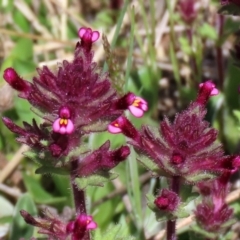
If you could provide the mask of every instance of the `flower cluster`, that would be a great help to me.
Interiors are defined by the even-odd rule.
[[[99,71],[93,61],[93,57],[92,44],[97,41],[100,35],[98,31],[93,31],[89,28],[80,28],[78,33],[81,40],[76,46],[74,58],[72,62],[63,61],[56,74],[52,72],[46,66],[38,70],[39,77],[34,77],[32,82],[28,82],[20,77],[13,68],[6,69],[3,77],[13,88],[19,92],[19,97],[26,99],[35,108],[42,112],[43,123],[39,127],[34,119],[32,125],[24,122],[24,128],[17,126],[9,118],[3,118],[3,121],[8,128],[19,135],[18,141],[28,145],[37,152],[45,152],[49,162],[51,162],[50,156],[55,167],[57,162],[71,153],[71,152],[81,145],[81,139],[83,135],[93,132],[105,131],[110,122],[122,115],[124,111],[128,109],[134,116],[141,117],[147,109],[147,104],[145,100],[132,93],[128,93],[123,96],[119,96],[112,86],[109,76]],[[129,152],[127,147],[122,148],[112,153],[108,147],[106,152],[101,154],[106,155],[105,161],[109,160],[112,163],[106,164],[101,162],[100,166],[95,165],[92,169],[95,173],[97,169],[103,169],[102,163],[106,168],[114,167],[117,163],[117,159],[123,160],[123,156],[126,158]],[[94,173],[87,169],[86,157],[81,163],[85,170],[77,171],[88,175]],[[93,157],[101,148],[92,153]],[[111,161],[113,154],[115,159]],[[74,159],[79,158],[76,155]],[[92,159],[89,155],[88,159]]]
[[[25,221],[29,224],[35,226],[39,228],[39,233],[43,234],[48,235],[49,238],[54,237],[60,240],[64,240],[68,238],[70,236],[72,240],[83,240],[85,235],[89,230],[93,230],[97,228],[97,225],[93,220],[92,216],[90,216],[82,214],[78,215],[74,221],[66,222],[61,219],[57,216],[52,214],[50,211],[46,211],[44,215],[44,218],[38,217],[33,217],[27,212],[23,210],[20,211],[20,212]]]
[[[167,189],[163,189],[157,198],[155,199],[154,203],[160,210],[170,212],[170,213],[176,210],[180,202],[180,198],[179,197],[176,193],[171,191]]]
[[[203,195],[203,199],[201,203],[197,205],[196,210],[194,211],[198,225],[204,230],[213,234],[219,234],[222,230],[228,226],[228,223],[230,223],[233,216],[233,209],[229,208],[225,201],[226,196],[228,191],[228,184],[224,180],[225,186],[223,183],[223,179],[219,178],[206,183],[202,183],[199,187],[199,192]]]
[[[24,122],[24,127],[18,126],[9,119],[3,116],[3,123],[13,132],[19,135],[17,140],[31,147],[31,151],[25,154],[33,158],[41,164],[41,173],[47,172],[50,168],[52,173],[56,173],[67,172],[71,177],[73,192],[79,191],[82,199],[78,199],[78,196],[74,196],[78,216],[76,220],[67,224],[61,221],[56,217],[51,217],[47,215],[43,218],[34,218],[23,210],[21,213],[27,223],[31,224],[40,228],[40,232],[63,239],[70,234],[73,240],[78,240],[83,239],[87,230],[96,228],[96,224],[92,220],[92,218],[86,215],[84,207],[80,209],[78,205],[83,206],[85,201],[83,191],[86,186],[85,181],[88,177],[93,175],[98,179],[99,175],[110,176],[109,171],[121,162],[125,160],[130,153],[129,146],[122,146],[114,150],[110,150],[110,142],[106,141],[102,146],[95,150],[83,149],[83,138],[90,133],[97,132],[106,131],[109,124],[124,114],[124,110],[128,110],[136,117],[142,117],[148,108],[146,101],[140,97],[130,92],[123,96],[118,94],[111,84],[111,80],[108,74],[100,71],[93,59],[92,44],[97,41],[100,35],[98,31],[93,31],[89,28],[80,28],[78,32],[81,41],[77,43],[74,54],[74,58],[71,62],[65,61],[59,66],[57,72],[52,72],[46,65],[41,69],[37,69],[39,75],[33,78],[32,82],[27,81],[20,77],[13,68],[7,68],[4,72],[3,78],[8,82],[11,87],[19,92],[19,97],[28,101],[37,111],[42,118],[42,122],[39,126],[34,118],[31,124]],[[81,184],[81,180],[85,183],[83,188]],[[101,182],[96,184],[101,185]]]
[[[230,176],[238,170],[240,166],[240,160],[239,156],[233,156],[225,158],[224,162],[225,170],[221,176],[213,180],[205,182],[199,183],[198,186],[199,191],[203,198],[202,203],[198,204],[194,212],[196,217],[197,222],[201,228],[208,232],[212,234],[218,234],[228,226],[232,223],[233,211],[226,203],[226,197],[228,192],[229,186],[229,182]]]
[[[215,86],[211,81],[208,81],[199,85],[199,90],[198,95],[195,101],[191,103],[188,109],[177,115],[172,125],[166,117],[160,124],[160,129],[156,129],[148,126],[143,126],[139,132],[123,115],[114,121],[108,126],[108,130],[112,133],[122,133],[129,138],[131,138],[130,144],[135,148],[139,155],[139,159],[149,170],[153,170],[147,162],[146,157],[148,157],[154,164],[154,168],[166,176],[178,176],[185,180],[185,181],[195,183],[212,177],[212,174],[219,173],[222,173],[227,167],[226,161],[230,158],[224,156],[222,148],[220,144],[216,142],[217,136],[217,131],[209,126],[209,123],[204,120],[206,113],[206,104],[210,97],[218,94],[218,91]],[[144,160],[141,160],[141,155],[145,155]]]

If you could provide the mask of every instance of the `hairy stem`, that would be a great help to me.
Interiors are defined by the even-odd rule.
[[[177,239],[176,234],[176,220],[168,220],[167,223],[167,240],[175,240]],[[171,190],[177,194],[179,194],[180,182],[180,177],[176,176],[173,176],[171,182]]]
[[[74,182],[76,176],[75,172],[78,166],[78,161],[76,160],[71,162],[71,183],[73,195],[76,212],[76,215],[83,214],[87,214],[86,209],[85,198],[85,194],[84,190],[79,189],[75,183]],[[90,236],[89,231],[86,231],[84,238],[84,240],[90,240]]]

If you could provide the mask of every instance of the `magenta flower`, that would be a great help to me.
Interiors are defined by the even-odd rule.
[[[92,29],[91,28],[87,28],[83,27],[79,29],[78,34],[80,38],[82,41],[81,40],[81,45],[85,50],[89,52],[90,51],[92,47],[92,43],[93,43],[98,40],[100,35],[98,31],[92,31]]]
[[[214,96],[219,94],[219,92],[217,88],[216,89],[214,82],[213,84],[210,80],[203,83],[199,84],[199,92],[198,96],[196,100],[197,103],[204,105],[206,105],[207,102],[211,96]]]
[[[162,189],[160,195],[155,199],[154,203],[157,207],[159,209],[163,211],[172,212],[176,210],[180,203],[180,199],[178,195],[174,192],[167,189]]]
[[[130,112],[136,117],[142,117],[145,111],[146,112],[148,109],[148,105],[146,101],[142,98],[130,92],[118,100],[115,104],[115,108],[124,110],[129,109]]]
[[[133,139],[137,140],[139,138],[139,134],[137,130],[134,127],[129,120],[122,116],[121,116],[110,124],[108,126],[108,131],[113,134],[122,133],[126,136]]]
[[[23,210],[20,211],[20,212],[25,221],[29,224],[39,228],[38,234],[39,233],[47,235],[48,235],[49,239],[52,237],[62,240],[68,239],[69,235],[71,238],[71,240],[84,240],[84,237],[87,232],[87,231],[96,229],[97,227],[97,223],[93,221],[93,220],[92,216],[90,216],[83,214],[78,215],[76,219],[74,221],[66,222],[62,220],[59,216],[55,215],[54,215],[49,211],[44,212],[44,217],[33,217],[27,212]]]
[[[70,134],[74,131],[74,127],[73,123],[70,118],[70,110],[66,107],[62,107],[59,112],[59,118],[56,119],[53,124],[53,130],[54,132],[58,132],[62,134]]]
[[[84,239],[84,236],[87,230],[93,230],[97,228],[97,223],[93,221],[93,220],[92,216],[89,216],[82,214],[78,216],[75,221],[72,221],[68,223],[66,228],[67,234],[71,234],[71,239],[74,240],[79,240]]]

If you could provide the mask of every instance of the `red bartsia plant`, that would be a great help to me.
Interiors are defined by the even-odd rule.
[[[33,217],[27,212],[23,210],[20,211],[20,212],[25,221],[29,224],[38,227],[39,229],[38,233],[48,235],[49,239],[55,238],[61,240],[66,240],[69,236],[71,240],[81,240],[85,239],[85,235],[89,230],[93,230],[97,228],[97,225],[93,220],[92,216],[88,216],[84,214],[82,214],[78,215],[74,221],[66,222],[62,220],[59,216],[52,214],[49,210],[45,211],[44,216],[43,218],[39,217]]]
[[[109,171],[121,162],[125,160],[130,153],[129,146],[122,146],[115,150],[110,150],[110,142],[108,141],[97,149],[92,151],[87,149],[84,145],[82,139],[90,133],[106,131],[108,125],[122,115],[125,110],[129,110],[135,117],[141,117],[147,109],[147,104],[145,100],[132,93],[128,93],[123,96],[119,95],[113,87],[108,73],[103,73],[97,68],[97,64],[93,60],[94,53],[92,50],[93,43],[98,40],[100,35],[98,31],[93,31],[89,28],[80,28],[78,34],[81,41],[77,43],[75,50],[74,57],[71,62],[63,61],[56,72],[52,72],[47,66],[37,69],[38,75],[30,82],[21,78],[13,68],[9,68],[4,71],[3,77],[13,88],[19,92],[19,96],[29,102],[42,118],[42,123],[38,125],[34,118],[31,124],[24,122],[24,127],[18,126],[9,119],[3,116],[3,123],[13,132],[20,136],[16,140],[31,147],[31,151],[25,154],[39,163],[41,167],[37,169],[37,173],[45,173],[70,174],[77,214],[86,215],[84,189],[89,185],[93,185],[102,186],[102,178],[112,179],[113,177]],[[81,229],[77,231],[77,225],[74,223],[67,229],[74,229],[70,231],[76,232],[76,237],[71,239],[80,239]],[[91,184],[86,182],[87,177],[91,177]],[[82,218],[78,218],[78,222],[82,222]],[[49,223],[54,219],[46,219]],[[90,238],[87,233],[86,240]]]
[[[206,180],[215,178],[221,175],[223,179],[227,182],[231,172],[239,168],[239,156],[225,156],[222,147],[217,141],[217,131],[209,126],[208,122],[204,120],[207,111],[206,105],[210,97],[218,94],[218,91],[212,81],[207,81],[199,85],[199,89],[197,97],[186,110],[176,115],[174,122],[172,123],[165,117],[161,123],[159,129],[148,126],[143,126],[139,132],[126,117],[121,116],[108,126],[108,131],[114,134],[121,133],[132,140],[129,142],[134,148],[138,154],[138,159],[141,163],[155,174],[155,176],[166,176],[169,180],[169,190],[164,190],[156,197],[149,197],[149,206],[156,214],[158,221],[165,210],[167,220],[167,240],[176,239],[175,229],[176,219],[186,215],[184,204],[180,204],[179,194],[181,182],[183,181],[194,184],[201,183]],[[223,221],[229,219],[231,214],[227,209],[225,205],[222,205],[226,211],[225,219],[220,216],[215,218]]]
[[[173,123],[171,123],[166,117],[160,124],[160,129],[156,129],[148,126],[143,126],[140,131],[136,130],[132,124],[127,119],[122,116],[115,120],[108,126],[108,130],[112,133],[117,133],[121,132],[129,138],[133,140],[129,143],[132,144],[139,155],[139,160],[147,167],[158,174],[162,174],[166,176],[179,177],[185,181],[195,183],[211,177],[213,173],[220,173],[224,170],[223,161],[224,157],[221,145],[216,142],[217,136],[217,131],[209,126],[209,123],[204,120],[206,113],[206,103],[211,96],[218,94],[218,91],[210,80],[200,85],[197,99],[191,103],[188,109],[177,115]],[[141,156],[145,156],[143,160],[141,160]],[[147,156],[149,160],[146,159]]]
[[[6,69],[3,77],[11,86],[19,92],[19,97],[26,99],[32,106],[40,111],[44,122],[38,126],[34,119],[31,125],[24,121],[24,128],[17,126],[9,119],[4,117],[3,120],[6,126],[12,131],[20,135],[17,140],[28,145],[33,149],[37,151],[46,152],[49,164],[51,161],[55,167],[61,159],[69,155],[76,147],[80,146],[82,136],[93,132],[104,131],[109,123],[122,115],[124,110],[129,109],[131,113],[137,117],[141,117],[147,109],[147,103],[141,98],[129,93],[124,96],[119,96],[113,88],[109,77],[107,73],[104,74],[97,69],[96,63],[93,62],[92,44],[99,38],[99,32],[86,28],[79,29],[80,44],[78,41],[75,51],[75,55],[72,62],[63,61],[56,74],[51,72],[46,65],[42,69],[38,69],[39,77],[34,77],[32,82],[25,81],[19,76],[13,68]],[[118,152],[121,159],[121,151]],[[51,159],[48,158],[51,154]]]

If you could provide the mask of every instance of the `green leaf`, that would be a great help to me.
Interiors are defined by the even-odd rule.
[[[11,202],[10,202],[5,198],[2,196],[0,196],[0,203],[1,209],[0,214],[0,218],[7,216],[8,216],[12,215],[14,208]]]
[[[192,49],[187,38],[185,37],[181,37],[179,38],[180,48],[181,50],[188,55],[191,55],[192,51]]]
[[[23,14],[19,11],[15,11],[14,14],[12,14],[13,19],[15,23],[16,24],[20,27],[22,31],[26,32],[30,32],[30,25],[28,21]]]
[[[6,1],[0,1],[0,9],[3,13],[12,11],[14,6],[13,3],[14,0],[10,0]]]
[[[132,206],[136,206],[133,209],[134,223],[140,232],[143,225],[142,201],[140,200],[142,199],[141,194],[141,187],[139,181],[139,172],[137,163],[136,159],[136,155],[134,151],[132,150],[127,162],[126,161],[126,166],[127,172],[126,176],[128,180],[127,188],[128,190],[128,195],[130,199],[131,203]]]
[[[36,215],[37,214],[37,210],[34,204],[32,197],[27,193],[25,194],[23,194],[19,199],[16,205],[13,216],[13,220],[12,225],[10,231],[10,235],[9,240],[14,240],[22,238],[25,239],[29,239],[32,237],[33,231],[33,226],[27,224],[21,216],[19,212],[21,211],[19,210],[25,210],[32,215]]]
[[[55,197],[53,196],[45,190],[43,188],[37,179],[33,177],[26,174],[23,174],[23,177],[24,183],[28,191],[37,203],[46,204],[52,204],[61,203],[65,201],[67,199],[64,197]]]
[[[218,233],[211,233],[202,229],[202,228],[197,225],[193,225],[192,227],[191,225],[191,228],[193,231],[202,235],[206,238],[214,239],[217,235],[218,237]]]
[[[126,234],[123,234],[122,226],[120,225],[114,225],[116,226],[111,226],[106,232],[102,234],[100,230],[101,229],[96,230],[94,236],[94,240],[126,240],[134,240],[134,237],[124,236]]]
[[[123,204],[121,200],[121,197],[116,196],[116,197],[103,202],[99,205],[93,207],[93,212],[97,212],[94,215],[94,220],[101,226],[101,230],[103,230],[109,227],[109,224],[116,215],[120,212],[117,210],[119,206],[123,209]],[[93,202],[97,202],[95,201],[101,200],[114,190],[114,188],[111,182],[107,182],[104,187],[105,188],[95,187],[90,187],[86,189],[87,195],[89,199]]]
[[[87,177],[77,178],[75,180],[76,185],[80,188],[78,189],[84,189],[88,186],[98,186],[103,187],[105,183],[116,178],[117,178],[118,174],[110,172],[101,172],[95,175],[92,175]]]
[[[19,117],[19,121],[21,122],[25,121],[29,119],[33,119],[34,118],[38,123],[40,119],[38,116],[37,116],[31,111],[30,110],[31,106],[29,102],[25,100],[17,98],[15,98],[14,101],[14,106],[16,107],[16,111]]]
[[[29,60],[33,58],[33,44],[32,40],[25,38],[20,38],[17,42],[15,46],[11,52],[11,56],[15,57],[16,59],[25,60]]]
[[[200,35],[204,38],[212,39],[213,40],[217,40],[218,38],[218,36],[215,28],[210,25],[206,23],[203,24],[203,25],[199,27],[198,31]]]
[[[191,183],[195,183],[197,182],[206,180],[215,178],[216,176],[216,174],[210,173],[206,173],[202,172],[204,173],[197,173],[193,175],[189,175],[184,177],[187,181]]]

